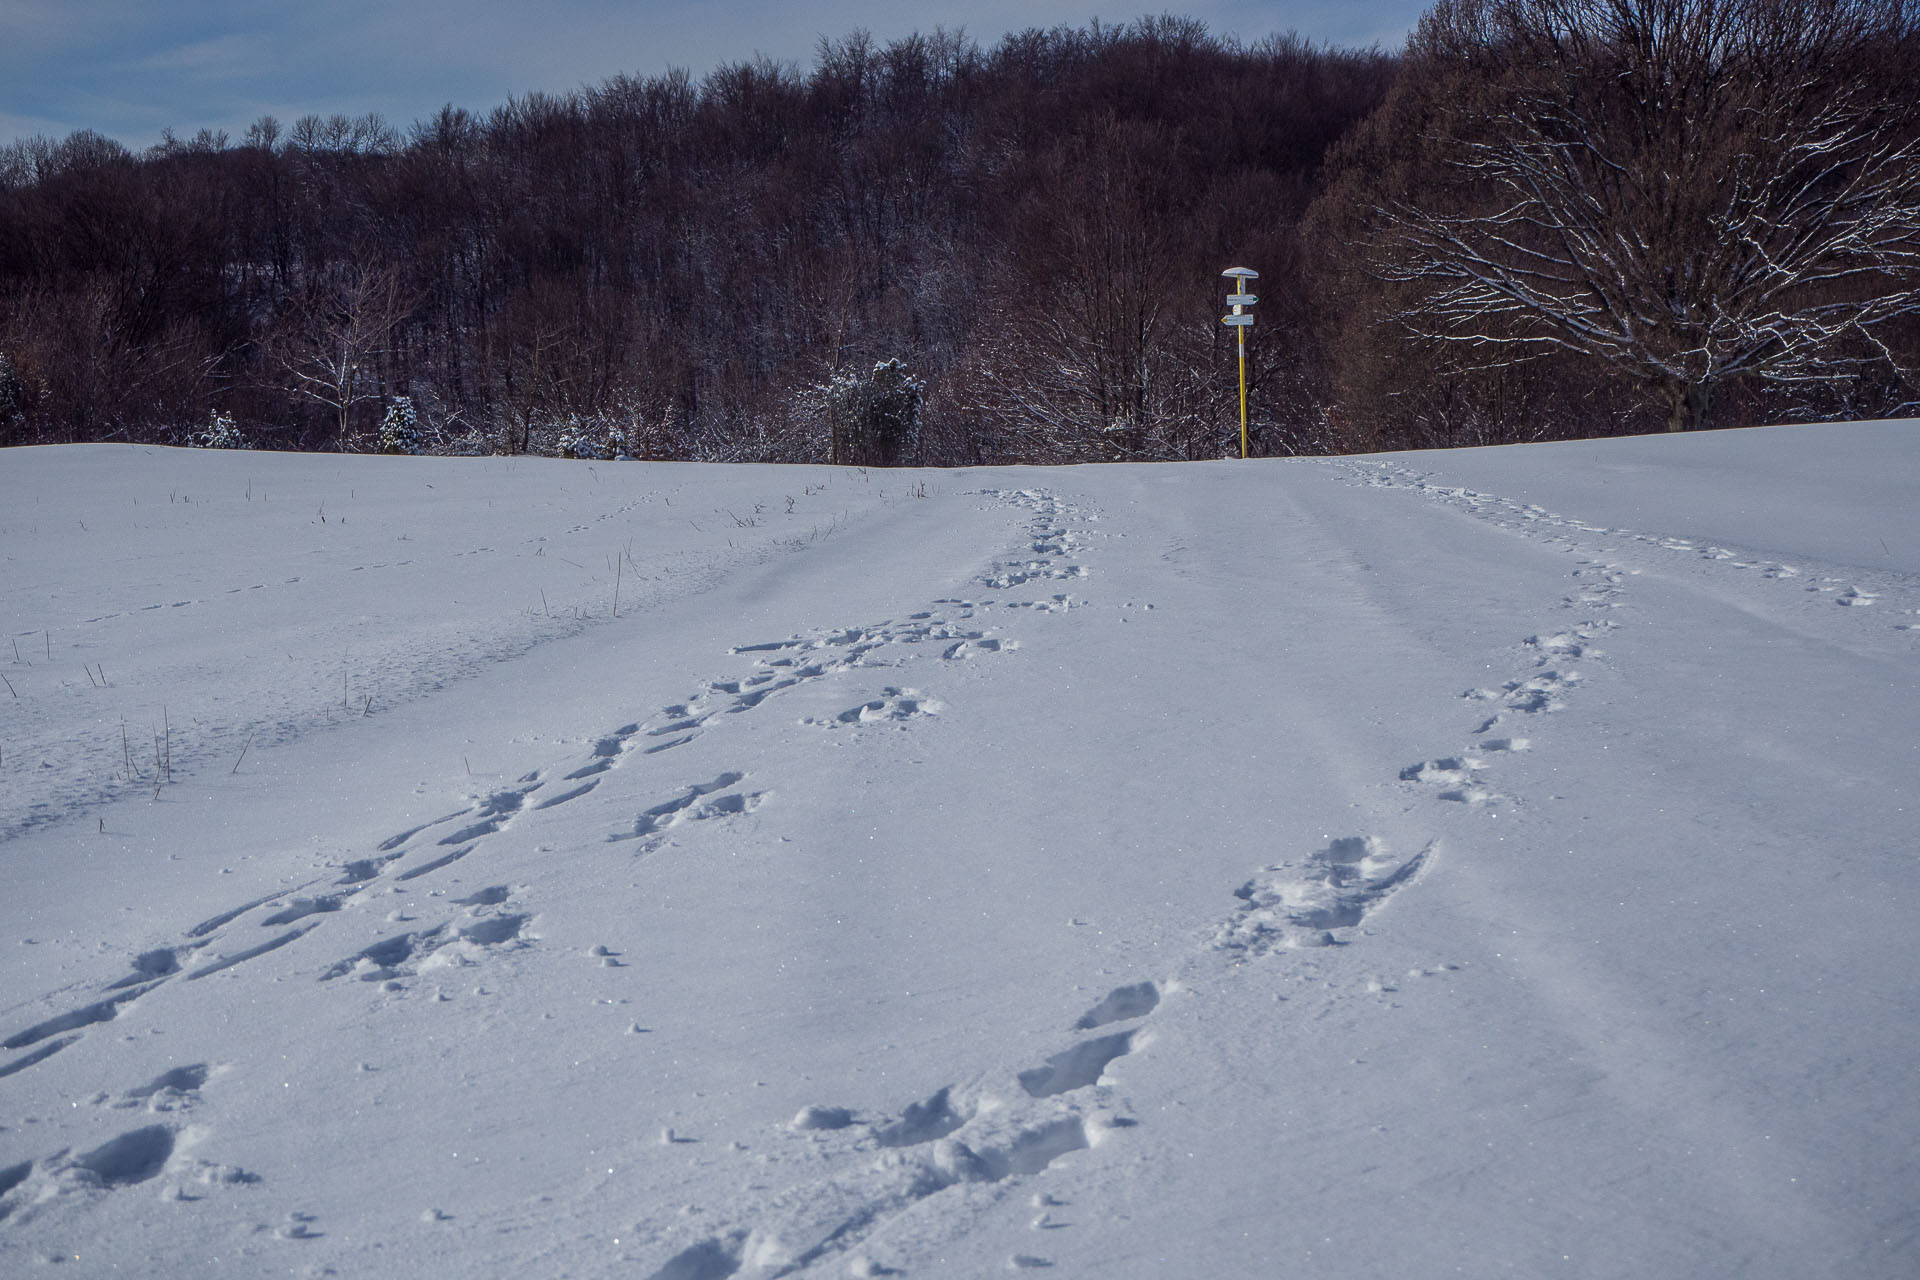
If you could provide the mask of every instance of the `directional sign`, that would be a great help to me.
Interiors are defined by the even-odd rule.
[[[1248,455],[1248,417],[1246,356],[1247,338],[1246,329],[1254,324],[1254,316],[1247,311],[1259,299],[1248,290],[1249,282],[1258,278],[1259,273],[1251,268],[1235,266],[1222,271],[1222,275],[1232,280],[1234,292],[1226,298],[1233,312],[1221,320],[1223,324],[1235,328],[1239,361],[1239,388],[1241,431],[1241,456],[1244,460]]]

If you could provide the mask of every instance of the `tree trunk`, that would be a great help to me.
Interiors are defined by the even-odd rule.
[[[1704,426],[1712,405],[1714,386],[1708,382],[1676,383],[1662,384],[1660,392],[1668,407],[1667,428],[1669,432],[1682,432],[1696,430]]]

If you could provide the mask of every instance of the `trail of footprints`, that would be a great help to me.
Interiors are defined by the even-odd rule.
[[[867,1116],[828,1102],[805,1107],[786,1124],[793,1135],[846,1137],[853,1167],[733,1209],[724,1224],[699,1228],[680,1221],[634,1229],[661,1259],[650,1280],[722,1280],[741,1272],[774,1278],[841,1261],[855,1277],[902,1274],[883,1260],[889,1231],[942,1193],[998,1195],[1074,1153],[1098,1147],[1116,1133],[1134,1126],[1112,1073],[1121,1060],[1153,1043],[1147,1021],[1178,982],[1139,981],[1114,988],[1072,1024],[1081,1035],[1044,1060],[1005,1078],[946,1085],[890,1114]],[[1272,865],[1236,891],[1238,906],[1205,942],[1209,949],[1250,957],[1286,949],[1340,945],[1397,890],[1419,876],[1434,847],[1399,857],[1373,836],[1339,838],[1301,862]],[[1036,1240],[1075,1226],[1071,1207],[1043,1190],[1030,1196]],[[1056,526],[1054,509],[1041,507],[1035,551],[1072,548],[1071,536]],[[854,709],[840,719],[881,718],[909,701],[909,690],[888,690],[893,696]],[[1042,1252],[1019,1252],[1006,1259],[1010,1270],[1049,1268],[1054,1262]],[[998,565],[986,578],[992,584],[1032,572],[1033,564]],[[1506,692],[1516,708],[1528,700],[1518,684]]]
[[[104,985],[89,1002],[0,1038],[0,1080],[43,1064],[166,983],[204,979],[295,943],[337,916],[360,895],[427,877],[464,859],[522,814],[553,808],[590,793],[608,772],[639,758],[667,753],[805,683],[861,667],[898,665],[922,646],[949,662],[1015,650],[1017,643],[969,623],[993,605],[1063,612],[1071,598],[1056,594],[1041,601],[943,599],[907,618],[736,647],[733,655],[752,655],[755,669],[744,678],[715,680],[646,721],[625,724],[597,740],[577,766],[551,777],[535,771],[461,809],[397,833],[327,875],[233,906],[193,925],[175,942],[134,956],[129,973]],[[47,1202],[75,1192],[107,1192],[169,1175],[173,1198],[191,1199],[184,1186],[257,1182],[253,1175],[192,1159],[185,1152],[205,1131],[159,1122],[138,1127],[78,1156],[65,1152],[0,1168],[0,1222],[19,1221]],[[458,914],[376,940],[328,964],[315,975],[320,982],[361,981],[398,992],[423,971],[480,962],[490,952],[532,943],[533,914],[515,901],[515,888],[497,884],[450,902]],[[746,789],[743,771],[685,785],[637,814],[630,828],[609,834],[609,842],[636,842],[637,854],[658,850],[681,824],[750,815],[768,794]],[[1034,509],[1029,545],[1017,559],[998,564],[981,581],[1003,589],[1028,580],[1078,578],[1085,570],[1047,558],[1069,554],[1078,543],[1060,523],[1062,508],[1050,495],[984,490],[984,496]],[[831,731],[938,714],[942,702],[913,688],[887,686],[879,697],[858,702],[820,726]],[[104,1105],[172,1112],[190,1108],[211,1068],[176,1068]],[[311,1220],[299,1214],[278,1232],[289,1239],[313,1237]],[[1007,1169],[1032,1163],[1031,1150],[1004,1156]]]
[[[196,980],[289,945],[379,883],[418,881],[463,859],[524,812],[550,809],[585,795],[632,757],[666,753],[804,683],[861,667],[896,665],[889,652],[897,646],[926,646],[950,662],[1014,650],[1018,643],[968,624],[986,604],[948,598],[909,618],[736,647],[732,654],[753,655],[755,670],[744,678],[712,680],[685,701],[667,706],[649,721],[625,724],[596,740],[580,764],[551,778],[535,772],[475,800],[470,806],[396,833],[378,844],[370,856],[345,862],[336,873],[236,905],[188,928],[177,943],[135,956],[130,973],[108,984],[95,1001],[0,1038],[0,1050],[31,1050],[0,1063],[0,1078],[23,1071],[76,1042],[87,1027],[112,1020],[128,1005],[171,979]],[[609,841],[641,840],[656,848],[664,835],[679,824],[752,813],[767,794],[744,789],[745,773],[730,770],[710,780],[684,784],[665,799],[638,812],[630,829],[611,833]],[[507,910],[503,900],[469,903],[462,917],[395,937],[369,949],[379,956],[421,957],[456,937],[495,946],[520,934],[485,922],[495,918],[529,919]],[[878,698],[863,700],[821,724],[830,730],[937,714],[942,702],[913,688],[887,686]],[[362,965],[364,951],[325,970],[328,978],[352,970],[392,969],[395,964]],[[251,937],[243,924],[250,916],[258,927],[284,930],[267,938]]]
[[[1283,950],[1334,945],[1342,941],[1335,931],[1355,928],[1397,890],[1416,878],[1434,857],[1437,841],[1409,855],[1395,852],[1379,837],[1358,835],[1332,839],[1326,847],[1298,860],[1272,864],[1235,891],[1240,906],[1216,931],[1211,942],[1216,949],[1255,957]],[[1531,738],[1512,732],[1535,717],[1560,713],[1584,677],[1574,663],[1603,656],[1593,640],[1615,625],[1599,617],[1588,617],[1573,627],[1536,634],[1522,642],[1523,666],[1512,678],[1494,687],[1468,689],[1460,697],[1479,708],[1468,744],[1451,753],[1404,766],[1397,780],[1428,792],[1437,800],[1471,806],[1493,805],[1511,800],[1492,789],[1492,778],[1498,760],[1531,747]],[[1597,615],[1618,607],[1630,570],[1600,561],[1582,561],[1574,572],[1575,588],[1561,600],[1561,609]],[[1394,483],[1369,470],[1358,473],[1367,484]]]
[[[993,1195],[1137,1123],[1123,1114],[1110,1071],[1152,1041],[1145,1023],[1174,984],[1149,981],[1117,986],[1073,1023],[1079,1038],[1006,1080],[942,1086],[890,1115],[863,1116],[832,1105],[808,1106],[786,1124],[789,1132],[848,1141],[868,1158],[824,1180],[792,1188],[736,1215],[747,1220],[674,1242],[672,1228],[654,1232],[662,1262],[654,1280],[717,1280],[749,1267],[773,1277],[844,1256],[854,1276],[894,1274],[867,1254],[876,1234],[943,1191],[960,1188]],[[600,737],[576,766],[551,778],[532,773],[460,810],[397,833],[327,878],[240,904],[192,926],[177,944],[143,953],[90,1004],[12,1034],[0,1047],[28,1052],[0,1065],[0,1077],[36,1066],[167,981],[202,979],[302,939],[366,891],[431,875],[467,857],[520,815],[561,805],[593,791],[606,774],[638,759],[672,751],[807,682],[859,667],[897,665],[915,645],[955,662],[1014,649],[1016,644],[971,624],[988,607],[1062,613],[1077,603],[1067,594],[1032,599],[938,600],[934,609],[899,620],[741,646],[733,654],[754,656],[754,671],[744,678],[711,681],[687,699]],[[1209,941],[1218,950],[1256,955],[1293,947],[1334,945],[1422,869],[1432,850],[1398,858],[1371,836],[1335,840],[1302,863],[1270,866],[1236,892],[1240,904]],[[77,1157],[67,1153],[0,1169],[0,1220],[71,1190],[106,1192],[167,1176],[175,1198],[195,1198],[187,1189],[255,1182],[254,1174],[190,1157],[205,1128],[162,1122],[145,1124]],[[389,935],[336,960],[316,975],[321,982],[369,982],[394,991],[435,966],[478,962],[489,950],[528,944],[533,917],[505,884],[452,901],[459,915]],[[681,786],[607,838],[650,854],[681,825],[749,814],[767,799],[738,770]],[[1083,578],[1085,566],[1065,562],[1080,546],[1066,519],[1077,514],[1042,492],[986,492],[1033,510],[1028,547],[988,569],[980,581],[994,590]],[[891,686],[831,717],[810,722],[828,733],[909,721],[943,711],[940,700],[910,686]],[[197,1065],[173,1070],[100,1105],[162,1113],[189,1110],[215,1069]],[[1034,1193],[1032,1228],[1042,1234],[1071,1228],[1073,1211],[1050,1194]],[[1524,680],[1489,696],[1515,714],[1547,709]],[[290,1240],[316,1237],[311,1217],[294,1213],[275,1233]],[[1009,1258],[1014,1269],[1051,1266],[1038,1252]]]
[[[1012,1180],[1038,1174],[1065,1156],[1099,1146],[1114,1132],[1133,1127],[1108,1073],[1115,1063],[1151,1042],[1144,1021],[1162,1001],[1162,985],[1143,981],[1115,989],[1078,1019],[1074,1030],[1103,1032],[1077,1041],[1011,1079],[947,1085],[893,1113],[866,1117],[830,1104],[806,1106],[785,1125],[793,1134],[840,1134],[841,1148],[861,1156],[850,1168],[771,1196],[744,1215],[752,1219],[711,1230],[661,1229],[652,1233],[658,1251],[667,1254],[651,1280],[722,1280],[745,1268],[772,1278],[844,1258],[852,1276],[899,1274],[873,1255],[884,1231],[936,1195],[959,1187],[994,1194]],[[1044,1192],[1032,1197],[1035,1231],[1061,1230],[1073,1224],[1063,1202]],[[1008,1260],[1011,1267],[1050,1267],[1049,1258],[1018,1253]]]
[[[1822,574],[1812,575],[1808,568],[1780,562],[1701,539],[1671,536],[1623,528],[1609,528],[1566,517],[1541,507],[1462,487],[1432,483],[1420,472],[1386,463],[1341,463],[1358,482],[1371,487],[1408,488],[1506,528],[1544,534],[1571,547],[1573,536],[1581,534],[1610,536],[1742,570],[1753,571],[1772,581],[1804,580],[1805,593],[1829,597],[1836,606],[1863,608],[1878,605],[1887,590],[1862,585],[1859,579]],[[1894,622],[1894,630],[1920,631],[1920,624]],[[1887,579],[1898,583],[1898,574]]]
[[[1077,1038],[1007,1080],[944,1085],[893,1114],[866,1116],[826,1103],[805,1108],[784,1126],[793,1135],[841,1142],[863,1156],[853,1167],[736,1210],[734,1223],[707,1230],[673,1225],[653,1230],[658,1280],[720,1280],[746,1268],[773,1277],[843,1257],[856,1277],[895,1273],[871,1256],[877,1235],[933,1197],[956,1187],[992,1195],[1137,1123],[1124,1115],[1111,1071],[1152,1041],[1147,1022],[1174,984],[1146,981],[1116,987],[1073,1023]],[[602,736],[575,766],[550,778],[532,773],[458,811],[400,832],[323,880],[238,905],[193,926],[176,945],[145,952],[92,1002],[8,1036],[0,1047],[27,1052],[0,1064],[0,1078],[36,1066],[169,980],[195,981],[300,940],[372,887],[426,877],[468,856],[520,815],[561,805],[591,792],[611,770],[679,748],[805,683],[858,667],[897,665],[917,645],[951,662],[1007,651],[1016,644],[972,624],[989,607],[1059,612],[1075,606],[1069,595],[1029,600],[944,600],[905,619],[736,647],[755,664],[745,678],[711,681],[686,700]],[[1288,949],[1337,945],[1430,862],[1433,846],[1402,857],[1375,837],[1350,835],[1304,858],[1267,867],[1234,892],[1238,904],[1206,942],[1212,949],[1250,958]],[[172,1196],[193,1199],[188,1189],[258,1181],[245,1171],[194,1159],[187,1150],[205,1130],[164,1121],[137,1126],[93,1150],[0,1168],[0,1221],[69,1190],[102,1193],[169,1175]],[[1529,746],[1526,737],[1489,735],[1504,723],[1560,710],[1580,676],[1568,664],[1594,654],[1594,623],[1526,641],[1531,666],[1500,687],[1467,692],[1483,710],[1471,749],[1403,769],[1401,781],[1433,789],[1438,799],[1483,804],[1498,799],[1484,783],[1489,760]],[[433,967],[477,962],[494,949],[528,944],[534,917],[500,884],[452,901],[458,915],[389,935],[332,962],[318,980],[378,983],[391,990]],[[737,770],[679,786],[607,838],[650,854],[682,825],[750,814],[767,799]],[[1067,509],[1045,493],[987,493],[1033,510],[1028,548],[991,568],[980,581],[994,589],[1084,577]],[[944,710],[939,699],[906,685],[893,686],[814,724],[828,733],[909,721]],[[97,1105],[165,1114],[190,1111],[217,1067],[178,1067]],[[1585,564],[1567,607],[1609,608],[1620,589],[1620,570]],[[1073,1226],[1072,1207],[1036,1192],[1031,1226],[1042,1235]],[[313,1237],[312,1219],[296,1213],[277,1232],[287,1240]],[[1014,1269],[1051,1266],[1038,1252],[1008,1258]]]

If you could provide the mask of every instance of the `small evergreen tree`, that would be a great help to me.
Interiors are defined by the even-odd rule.
[[[559,456],[566,458],[599,460],[602,456],[598,443],[588,423],[582,422],[578,415],[569,413],[560,427],[556,445]]]
[[[249,446],[231,415],[216,409],[211,411],[209,422],[203,430],[192,434],[189,439],[191,447],[214,449],[245,449]]]
[[[389,455],[413,455],[423,452],[423,439],[412,398],[404,395],[392,397],[379,429],[377,449],[379,453]]]
[[[918,456],[920,416],[924,385],[897,357],[877,363],[865,377],[850,371],[840,371],[822,391],[829,432],[831,462],[843,465],[892,467],[911,464]]]
[[[555,446],[559,457],[589,460],[611,460],[627,454],[627,443],[620,425],[616,420],[600,414],[586,418],[570,411],[559,425]]]

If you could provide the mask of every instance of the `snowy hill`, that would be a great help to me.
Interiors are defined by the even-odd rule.
[[[1036,1267],[1066,1276],[1910,1276],[1920,1269],[1920,986],[1920,425],[1888,422],[1338,460],[959,472],[299,456],[80,445],[0,454],[0,1128],[0,1273],[63,1260],[79,1275],[977,1276]]]

